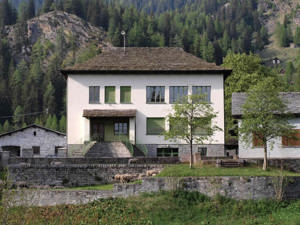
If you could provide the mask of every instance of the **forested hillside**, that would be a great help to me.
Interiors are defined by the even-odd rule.
[[[126,32],[127,46],[175,46],[182,47],[187,51],[210,62],[222,63],[223,58],[229,51],[237,53],[261,53],[270,43],[268,31],[265,25],[266,11],[272,5],[266,5],[262,7],[258,0],[42,0],[12,0],[0,0],[0,106],[0,132],[35,122],[51,128],[65,130],[65,81],[59,73],[61,67],[86,60],[101,52],[101,47],[109,42],[116,46],[120,46],[124,43],[121,34],[122,29]],[[87,41],[80,41],[82,27],[89,27],[93,30],[101,29],[101,35],[88,35]],[[294,42],[298,46],[298,31],[292,29],[289,35],[293,37],[289,42]],[[57,19],[55,15],[63,15],[65,19]],[[80,23],[72,23],[72,19],[78,21],[82,19]],[[297,64],[292,67],[296,71]],[[72,29],[66,29],[69,24]],[[82,44],[88,42],[87,46]],[[76,14],[78,19],[74,19]],[[62,11],[69,13],[63,14]]]

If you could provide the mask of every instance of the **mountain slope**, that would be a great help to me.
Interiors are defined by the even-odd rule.
[[[260,52],[261,57],[263,58],[267,65],[272,65],[272,58],[277,57],[281,60],[283,67],[287,61],[294,61],[298,53],[299,48],[289,47],[279,47],[278,41],[276,39],[275,35],[276,23],[283,23],[285,15],[290,18],[291,27],[293,32],[297,26],[300,26],[300,0],[259,0],[258,10],[263,12],[261,19],[264,25],[267,29],[270,37],[269,39],[270,43]]]
[[[58,33],[63,31],[67,44],[70,44],[72,38],[76,40],[76,48],[81,49],[79,48],[85,47],[92,41],[99,43],[100,46],[107,46],[111,45],[106,40],[106,32],[101,28],[93,26],[80,18],[74,15],[65,12],[57,11],[53,11],[31,19],[26,22],[26,24],[17,24],[5,27],[5,31],[9,40],[9,44],[14,60],[18,62],[23,59],[28,60],[31,54],[32,46],[39,40],[43,42],[47,41],[53,44],[57,43]],[[22,34],[20,40],[20,34]]]

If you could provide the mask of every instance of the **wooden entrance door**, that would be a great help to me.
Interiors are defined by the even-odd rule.
[[[102,142],[104,141],[104,124],[100,122],[96,122],[96,121],[92,123],[91,138],[93,141]]]

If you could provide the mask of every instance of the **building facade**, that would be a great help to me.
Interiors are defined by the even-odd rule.
[[[283,99],[287,104],[288,111],[294,115],[289,121],[290,124],[293,125],[295,130],[297,139],[289,139],[285,137],[278,137],[268,142],[268,149],[271,149],[268,152],[268,158],[279,159],[300,158],[300,92],[288,92],[284,93],[280,93]],[[250,138],[249,144],[244,143],[239,137],[239,146],[239,158],[251,158],[255,159],[264,157],[264,150],[262,145],[260,141],[252,134]],[[232,114],[238,121],[238,126],[240,126],[242,122],[242,106],[245,102],[247,97],[245,93],[233,93],[232,98]]]
[[[0,150],[5,151],[9,151],[11,156],[18,157],[59,157],[59,148],[66,147],[67,143],[65,134],[46,128],[34,124],[24,128],[16,130],[11,132],[5,133],[0,135]]]
[[[189,54],[178,48],[128,48],[125,54],[119,47],[103,53],[84,64],[62,71],[67,79],[67,132],[68,148],[73,150],[80,149],[84,143],[92,140],[100,142],[128,141],[137,146],[147,149],[147,155],[152,157],[161,156],[178,156],[182,158],[188,158],[189,148],[183,141],[173,142],[165,140],[161,133],[170,128],[166,116],[172,112],[172,105],[181,97],[188,95],[201,93],[206,95],[207,99],[218,114],[214,122],[223,130],[215,133],[213,137],[213,141],[202,146],[195,145],[194,151],[204,149],[208,156],[224,156],[224,76],[230,72],[213,64],[207,63]]]

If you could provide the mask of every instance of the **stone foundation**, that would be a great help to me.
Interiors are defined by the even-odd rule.
[[[184,162],[188,162],[190,159],[190,146],[186,144],[181,144],[175,145],[169,144],[171,145],[146,144],[145,147],[147,148],[149,157],[157,157],[157,148],[178,148],[180,161]],[[211,144],[207,145],[193,145],[193,153],[195,153],[199,152],[199,147],[203,147],[207,148],[207,157],[223,157],[225,156],[225,152],[224,145],[222,144]]]

